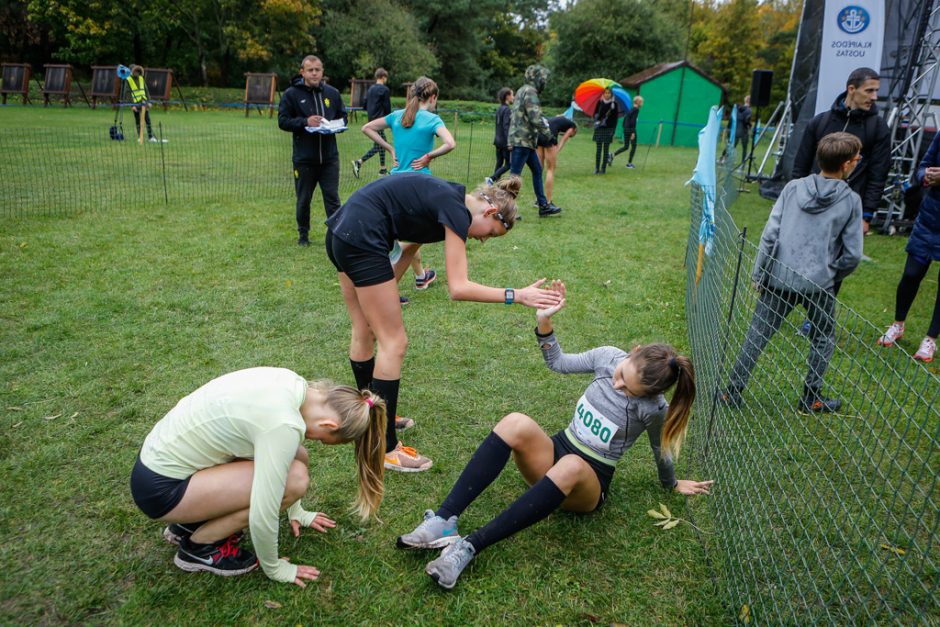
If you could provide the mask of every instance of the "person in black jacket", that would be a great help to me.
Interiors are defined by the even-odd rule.
[[[735,130],[735,136],[733,139],[733,146],[736,148],[739,142],[742,146],[741,159],[741,164],[744,164],[749,153],[750,143],[749,136],[752,123],[752,111],[750,105],[750,95],[744,97],[743,104],[737,108]],[[813,158],[815,163],[815,155]]]
[[[500,105],[495,113],[496,125],[494,139],[494,145],[496,149],[496,164],[494,172],[487,182],[491,184],[497,180],[510,169],[510,148],[508,140],[510,122],[512,113],[511,106],[514,101],[514,94],[512,89],[508,87],[502,87],[497,94]]]
[[[631,109],[627,111],[624,117],[622,126],[623,134],[623,146],[621,147],[608,157],[608,166],[612,165],[615,156],[630,149],[628,161],[625,167],[629,169],[635,168],[633,161],[637,145],[637,136],[636,134],[639,111],[644,103],[644,98],[638,95],[633,98],[633,105]]]
[[[308,127],[317,128],[325,121],[342,119],[345,126],[347,115],[339,91],[323,82],[323,63],[318,57],[310,55],[303,59],[300,74],[292,79],[290,86],[284,93],[279,104],[278,125],[282,130],[293,133],[293,161],[296,197],[296,217],[299,235],[298,245],[309,246],[308,234],[310,229],[310,202],[316,186],[320,186],[327,218],[337,211],[341,204],[338,191],[340,168],[335,135],[331,134],[306,131]]]
[[[848,182],[850,186],[862,199],[863,213],[863,232],[867,233],[872,216],[879,206],[890,166],[891,137],[888,126],[878,114],[876,102],[880,84],[880,77],[874,69],[862,67],[855,70],[848,76],[846,90],[837,97],[830,110],[817,115],[807,124],[792,169],[792,179],[801,178],[820,171],[814,160],[819,140],[827,134],[842,131],[856,135],[862,142],[861,160]]]
[[[388,72],[383,68],[378,68],[374,75],[376,82],[368,90],[366,96],[366,109],[369,122],[379,118],[383,118],[391,113],[390,90],[386,84],[388,80]],[[384,147],[377,143],[373,143],[373,147],[359,159],[352,162],[354,175],[358,180],[362,164],[376,154],[379,154],[380,162],[379,174],[384,177],[387,173]],[[384,129],[378,129],[378,134],[385,140]]]
[[[601,98],[597,103],[594,114],[594,129],[593,140],[596,144],[595,174],[605,174],[608,163],[609,148],[616,128],[618,113],[617,106],[611,89],[605,89]]]

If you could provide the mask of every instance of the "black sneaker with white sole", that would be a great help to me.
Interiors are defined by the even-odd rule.
[[[254,554],[239,547],[234,534],[225,540],[210,544],[194,544],[186,537],[182,538],[174,562],[176,566],[187,572],[199,572],[204,571],[223,576],[235,576],[247,573],[258,567],[258,561]]]

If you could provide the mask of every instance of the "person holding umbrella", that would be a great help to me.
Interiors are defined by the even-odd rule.
[[[594,78],[583,82],[575,89],[574,101],[587,115],[591,115],[594,120],[594,140],[597,144],[597,150],[595,164],[595,174],[605,173],[608,164],[609,146],[612,141],[616,127],[618,114],[618,105],[629,113],[633,107],[630,96],[618,82],[604,78]]]
[[[608,164],[609,148],[615,132],[618,115],[617,105],[614,99],[612,90],[608,88],[604,90],[603,94],[595,109],[593,117],[594,121],[594,131],[593,140],[596,144],[595,167],[594,174],[606,174],[606,168]]]

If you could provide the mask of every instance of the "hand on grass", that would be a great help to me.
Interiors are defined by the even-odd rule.
[[[306,587],[305,581],[313,581],[319,578],[320,572],[318,569],[312,566],[302,565],[297,565],[297,572],[293,583],[302,588]],[[286,556],[279,559],[286,561],[291,561]]]
[[[314,520],[313,519],[309,527],[324,534],[328,529],[336,527],[336,522],[321,513],[316,513]],[[292,519],[290,522],[294,537],[300,537],[301,522]]]
[[[682,494],[689,496],[701,494],[708,495],[710,494],[710,488],[714,482],[713,480],[701,481],[701,482],[689,480],[678,480],[674,490]]]
[[[538,321],[547,320],[564,307],[566,303],[566,287],[563,281],[555,279],[551,284],[547,291],[552,291],[561,296],[561,300],[557,304],[546,307],[541,307],[537,309],[536,316]]]
[[[547,280],[543,278],[524,288],[515,291],[515,302],[530,307],[541,309],[545,309],[553,307],[561,303],[563,296],[552,289],[542,289],[541,285]]]

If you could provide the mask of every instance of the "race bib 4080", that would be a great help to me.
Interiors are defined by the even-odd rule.
[[[617,430],[617,426],[605,417],[587,400],[586,396],[582,395],[577,404],[574,417],[571,424],[574,432],[579,440],[598,450],[609,451],[611,442]]]

